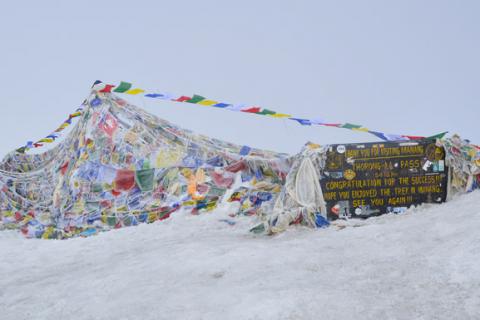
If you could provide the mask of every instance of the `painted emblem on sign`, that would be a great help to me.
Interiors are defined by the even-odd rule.
[[[433,161],[438,161],[444,159],[445,155],[444,150],[443,148],[439,147],[432,143],[426,147],[426,156],[428,160]]]
[[[347,169],[346,171],[345,169],[344,176],[346,180],[353,180],[356,176],[356,175],[355,171],[351,170],[352,169]]]

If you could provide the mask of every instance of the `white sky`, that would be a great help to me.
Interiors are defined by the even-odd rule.
[[[168,91],[187,95],[195,93],[220,101],[251,104],[300,116],[361,124],[373,130],[402,134],[429,135],[448,130],[480,144],[479,120],[480,116],[480,1],[437,0],[363,1],[121,1],[2,1],[0,12],[0,85],[1,89],[0,124],[0,156],[28,142],[42,138],[58,126],[85,98],[94,79],[115,83],[125,80],[152,91]],[[256,147],[296,153],[306,141],[329,143],[375,141],[375,137],[342,129],[319,127],[303,127],[293,122],[197,106],[135,98],[132,102],[176,124],[210,136]]]

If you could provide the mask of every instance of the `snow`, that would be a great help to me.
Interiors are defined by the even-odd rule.
[[[165,221],[107,232],[93,237],[60,241],[24,239],[18,232],[0,231],[0,319],[16,319],[287,319],[478,319],[480,311],[480,192],[476,191],[441,205],[425,205],[401,215],[388,215],[357,223],[347,223],[343,230],[336,226],[319,230],[296,227],[274,237],[252,235],[247,232],[251,219],[242,218],[233,226],[221,221],[228,212],[222,211],[195,216],[180,212]]]

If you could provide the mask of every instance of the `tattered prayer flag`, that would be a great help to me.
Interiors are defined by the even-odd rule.
[[[348,123],[344,123],[346,124],[341,125],[341,128],[352,129],[357,129],[362,127],[361,125],[357,125]]]
[[[239,154],[243,156],[245,156],[249,154],[251,150],[251,148],[247,146],[243,146],[240,151]]]
[[[379,138],[383,140],[388,141],[388,139],[385,135],[384,133],[372,131],[369,131],[369,133],[374,135]]]
[[[253,113],[257,113],[260,112],[261,108],[260,110],[260,107],[252,107],[245,109],[241,110],[241,112]]]
[[[392,134],[384,134],[384,135],[387,139],[389,141],[401,141],[408,140],[408,138],[406,138],[400,135]]]
[[[311,120],[306,119],[294,118],[290,118],[288,119],[293,120],[298,122],[302,125],[311,125],[313,124],[309,121]]]
[[[357,131],[363,132],[367,132],[370,130],[367,128],[362,127],[358,128],[352,128],[352,130]]]
[[[191,98],[191,97],[186,96],[183,96],[179,97],[180,98],[173,100],[179,102],[184,102],[192,99]]]
[[[194,95],[191,99],[184,101],[189,103],[193,103],[195,104],[200,102],[201,101],[205,100],[205,98],[199,95]]]
[[[236,104],[234,105],[230,105],[226,107],[227,110],[236,111],[240,111],[246,107],[248,106],[245,104]]]
[[[266,115],[273,115],[277,113],[275,112],[267,109],[263,109],[259,112],[257,112],[257,114]]]
[[[93,89],[96,85],[103,83],[101,82],[103,81],[97,80],[96,80],[92,86]]]
[[[155,170],[153,169],[143,169],[145,170],[140,170],[136,171],[135,180],[140,189],[145,192],[146,191],[152,191],[154,187],[154,176]]]
[[[102,103],[101,99],[97,98],[94,99],[90,102],[91,106],[95,107],[100,105]]]
[[[204,100],[197,103],[198,104],[207,106],[211,106],[214,105],[218,103],[218,101],[210,100]]]
[[[447,131],[445,132],[444,132],[431,136],[430,136],[425,139],[441,139],[449,132]]]
[[[374,135],[383,140],[390,141],[400,141],[409,140],[407,137],[399,135],[382,133],[381,132],[369,131],[368,132]]]
[[[118,170],[116,176],[114,183],[115,183],[115,191],[119,192],[120,191],[128,191],[132,189],[135,185],[135,172],[131,170]]]
[[[160,94],[154,93],[152,94],[146,94],[145,97],[154,98],[164,98],[165,100],[166,96],[164,94]]]
[[[53,143],[54,141],[54,139],[50,138],[43,138],[38,141],[40,143]]]
[[[214,105],[213,106],[213,107],[224,108],[228,107],[229,105],[230,107],[230,104],[224,103],[218,103]]]
[[[324,125],[322,126],[337,127],[341,127],[341,124],[329,123],[325,123],[321,125]]]
[[[291,118],[292,116],[288,114],[276,113],[274,114],[266,114],[269,116],[277,118]]]
[[[145,90],[137,88],[133,89],[132,89],[125,92],[124,93],[128,94],[135,95],[145,92]]]
[[[118,122],[115,117],[110,114],[106,114],[108,115],[99,123],[100,130],[101,128],[108,136],[112,137],[118,127]]]
[[[132,86],[132,84],[127,82],[124,82],[122,81],[119,86],[114,89],[113,92],[123,93],[129,90]]]
[[[421,140],[426,138],[423,136],[417,136],[401,135],[404,137],[410,140]]]
[[[106,87],[101,90],[98,92],[107,93],[111,93],[111,91],[115,86],[116,85],[112,85],[108,84],[104,86]]]

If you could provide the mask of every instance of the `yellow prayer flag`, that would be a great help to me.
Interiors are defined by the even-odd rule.
[[[127,94],[135,95],[145,92],[145,90],[137,88],[133,89],[132,89],[125,92]]]
[[[208,106],[214,105],[219,103],[217,101],[209,100],[203,100],[197,103],[198,104]]]
[[[287,114],[275,113],[277,114],[266,115],[269,116],[277,118],[291,118],[292,116]]]
[[[319,144],[312,143],[308,143],[307,146],[309,149],[317,149],[321,147]]]
[[[360,128],[353,128],[351,129],[355,131],[368,132],[369,130],[369,129],[362,127]]]
[[[45,138],[41,139],[37,142],[42,143],[53,143],[54,141],[53,139],[49,138]]]

